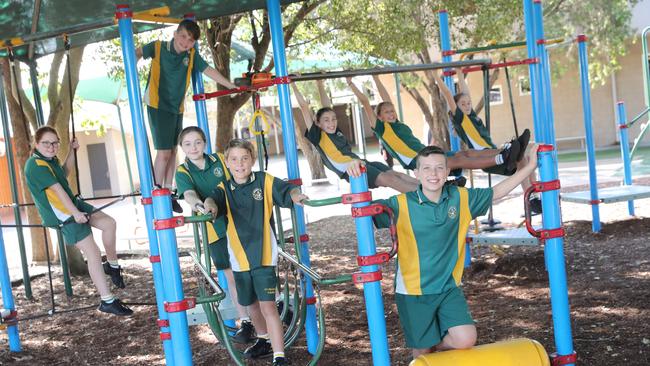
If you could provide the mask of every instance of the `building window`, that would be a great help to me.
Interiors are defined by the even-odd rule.
[[[530,79],[527,77],[523,76],[519,76],[518,81],[519,96],[524,96],[529,95],[531,94]]]
[[[502,89],[501,85],[494,85],[490,90],[490,104],[493,105],[498,105],[503,104],[503,96]]]

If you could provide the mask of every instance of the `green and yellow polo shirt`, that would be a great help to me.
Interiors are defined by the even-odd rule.
[[[264,172],[253,172],[247,182],[243,184],[238,184],[232,179],[222,182],[213,192],[211,196],[218,205],[218,215],[225,215],[227,220],[228,248],[232,270],[239,272],[248,271],[265,266],[277,266],[277,240],[271,226],[273,209],[273,204],[286,208],[294,207],[290,194],[297,186],[274,177]]]
[[[356,159],[360,159],[357,155],[353,153],[347,140],[341,131],[337,128],[336,133],[328,133],[323,130],[314,123],[305,133],[305,137],[316,147],[322,158],[324,164],[341,178],[346,177],[346,171],[350,162]]]
[[[395,293],[410,295],[439,294],[459,285],[464,267],[466,234],[472,219],[485,214],[489,208],[493,193],[493,189],[471,189],[445,185],[442,190],[439,202],[432,202],[423,194],[421,186],[415,191],[397,195],[385,200],[375,201],[391,208],[397,219],[397,232],[399,243],[395,283]],[[390,227],[390,220],[386,213],[374,217],[375,226],[382,228]]]
[[[210,155],[204,153],[205,164],[204,169],[200,169],[187,158],[183,164],[178,166],[175,175],[178,196],[182,198],[184,192],[191,190],[195,191],[201,200],[205,200],[214,190],[220,183],[230,179],[230,173],[226,167],[223,155],[219,153],[215,153]],[[208,233],[208,242],[211,244],[221,239],[226,237],[226,225],[224,217],[219,217],[211,225],[207,225]]]
[[[382,121],[378,118],[373,129],[376,136],[382,143],[391,156],[398,160],[404,169],[415,170],[415,158],[418,152],[426,146],[421,141],[415,137],[409,126],[397,120],[392,123]]]
[[[456,112],[453,114],[452,119],[453,125],[455,130],[461,139],[471,148],[476,150],[491,149],[496,148],[491,139],[489,132],[486,127],[473,109],[471,111],[469,115],[465,115],[459,108],[456,108]]]
[[[173,46],[173,40],[168,41],[155,41],[142,46],[143,58],[152,58],[151,66],[148,80],[144,95],[144,102],[150,107],[173,113],[183,114],[183,102],[186,92],[191,80],[191,74],[194,69],[202,73],[208,66],[205,60],[193,49],[181,53],[177,53]]]
[[[27,161],[24,170],[25,175],[28,188],[33,198],[35,205],[39,212],[44,226],[53,227],[68,219],[72,214],[63,204],[51,187],[58,182],[73,202],[76,203],[76,199],[73,194],[69,186],[64,170],[57,157],[47,159],[36,150]]]

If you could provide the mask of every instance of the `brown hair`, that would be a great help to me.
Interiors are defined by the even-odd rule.
[[[194,132],[199,134],[204,143],[208,142],[207,141],[206,136],[203,130],[200,128],[196,126],[191,126],[184,128],[180,133],[178,137],[178,142],[179,146],[181,146],[183,138],[188,134]]]
[[[319,122],[321,117],[326,113],[329,112],[335,113],[334,109],[330,107],[322,107],[324,108],[320,108],[316,113],[316,121]]]
[[[56,135],[58,139],[59,137],[57,132],[53,127],[47,126],[42,126],[35,131],[33,144],[31,152],[34,153],[36,150],[36,144],[38,144],[46,133],[52,133]]]
[[[184,29],[192,36],[195,41],[199,39],[201,31],[198,25],[195,21],[189,19],[185,19],[180,22],[178,26],[177,31]]]
[[[378,118],[383,108],[388,105],[393,106],[393,103],[388,101],[382,101],[384,102],[380,102],[375,108],[375,114],[376,114]]]
[[[445,157],[445,161],[446,163],[446,155],[445,151],[441,148],[437,146],[426,146],[418,152],[415,158],[416,160],[416,169],[419,169],[420,165],[420,158],[422,157],[426,157],[434,154],[441,155]]]
[[[256,159],[256,156],[255,149],[252,143],[247,140],[243,139],[231,139],[225,148],[225,150],[224,154],[226,158],[228,157],[229,153],[230,150],[234,148],[239,148],[247,150],[250,154],[252,159]]]

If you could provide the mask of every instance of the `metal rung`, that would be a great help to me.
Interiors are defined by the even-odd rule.
[[[603,203],[614,203],[646,198],[650,198],[650,186],[638,186],[632,185],[630,186],[622,186],[602,188],[598,190],[598,199]],[[592,204],[591,195],[589,191],[582,191],[580,192],[575,192],[563,194],[561,196],[561,201],[586,204]]]

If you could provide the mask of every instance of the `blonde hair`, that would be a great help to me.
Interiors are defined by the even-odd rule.
[[[256,158],[256,154],[255,149],[252,143],[247,140],[243,139],[233,139],[226,145],[224,155],[228,159],[229,151],[234,148],[239,148],[247,150],[251,156],[254,161]]]

